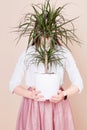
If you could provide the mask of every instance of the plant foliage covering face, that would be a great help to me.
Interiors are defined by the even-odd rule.
[[[79,43],[81,42],[78,39],[78,38],[75,33],[75,28],[73,22],[74,20],[78,18],[78,17],[71,19],[66,19],[63,14],[63,10],[67,4],[66,4],[55,9],[56,8],[51,7],[50,2],[50,0],[46,0],[44,4],[31,5],[34,11],[34,13],[27,13],[24,18],[23,21],[22,20],[17,28],[17,33],[18,31],[19,35],[18,43],[21,38],[21,37],[26,36],[28,37],[28,41],[27,50],[31,44],[36,46],[36,50],[38,53],[37,55],[33,54],[35,59],[39,65],[40,62],[44,63],[47,71],[48,65],[48,64],[52,65],[52,63],[57,64],[57,63],[63,65],[61,64],[61,60],[60,58],[55,56],[57,51],[60,51],[54,46],[57,45],[63,45],[67,47],[69,50],[68,43],[73,43],[73,41]],[[51,38],[50,48],[47,52],[46,47],[46,38]],[[43,46],[44,50],[40,47],[41,37],[43,36],[44,38],[44,44]],[[38,48],[39,46],[39,50]]]
[[[35,44],[37,47],[40,43],[40,37],[43,36],[45,37],[43,38],[50,37],[51,37],[52,41],[53,46],[54,45],[57,44],[58,40],[59,42],[59,43],[63,44],[67,47],[68,47],[68,43],[72,43],[74,41],[78,43],[80,43],[77,36],[76,36],[75,32],[75,28],[73,22],[74,20],[78,18],[78,17],[71,19],[70,20],[66,19],[62,13],[63,10],[66,5],[67,7],[67,4],[64,5],[55,9],[51,7],[50,2],[50,0],[46,0],[44,4],[32,5],[34,12],[35,13],[27,13],[25,16],[23,21],[19,24],[17,32],[19,32],[19,38],[18,42],[22,36],[27,36],[28,38],[28,44],[27,48],[28,48],[31,42]]]

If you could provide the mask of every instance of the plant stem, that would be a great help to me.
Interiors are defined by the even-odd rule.
[[[48,56],[46,50],[45,53],[45,73],[48,73]]]

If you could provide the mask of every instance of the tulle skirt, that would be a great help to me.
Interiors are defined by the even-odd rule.
[[[66,100],[61,100],[61,101],[57,103],[53,103],[48,100],[44,101],[45,102],[38,101],[34,101],[34,100],[23,97],[23,98],[19,111],[16,124],[16,130],[75,130],[75,126],[74,124],[72,112],[70,104],[68,99]],[[62,88],[61,88],[62,90],[64,89]]]

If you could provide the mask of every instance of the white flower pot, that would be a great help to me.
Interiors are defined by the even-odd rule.
[[[37,90],[39,90],[43,93],[40,93],[43,95],[45,99],[50,99],[52,96],[57,94],[60,84],[59,80],[60,82],[59,75],[54,73],[49,74],[41,73],[36,73],[36,84],[35,82],[36,86],[35,84]]]

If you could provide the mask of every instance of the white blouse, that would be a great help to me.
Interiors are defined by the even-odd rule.
[[[35,52],[35,46],[31,46],[27,51],[25,49],[23,52],[20,56],[17,63],[16,62],[16,66],[13,73],[9,84],[9,88],[12,93],[14,93],[14,88],[19,85],[21,85],[23,77],[24,77],[24,73],[25,75],[25,83],[27,88],[31,86],[35,86],[35,73],[38,72],[44,72],[44,66],[41,62],[38,66],[36,65],[31,63],[31,61],[32,57],[31,52]],[[60,77],[60,86],[63,85],[64,81],[64,79],[65,75],[64,77],[65,72],[67,72],[70,80],[72,84],[76,85],[79,89],[79,94],[82,91],[83,87],[83,83],[82,78],[76,64],[74,59],[71,53],[67,48],[63,47],[58,47],[62,50],[57,54],[61,57],[60,52],[61,54],[63,53],[63,57],[62,62],[63,66],[61,66],[57,65],[57,67],[53,66],[52,67],[51,71],[54,72],[58,73]],[[63,49],[63,52],[62,51]]]

